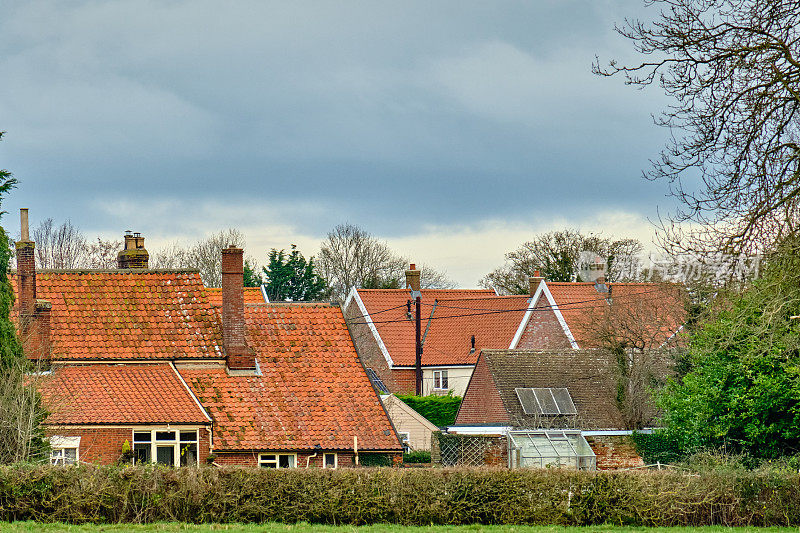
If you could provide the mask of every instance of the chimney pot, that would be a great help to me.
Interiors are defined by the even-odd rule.
[[[28,212],[28,208],[21,208],[20,211],[21,233],[21,241],[25,242],[29,241],[29,227]]]
[[[410,268],[405,272],[406,278],[406,287],[414,291],[419,292],[421,289],[421,271],[416,269],[414,264],[410,264]]]
[[[124,237],[124,245],[123,250],[118,253],[117,262],[118,269],[148,269],[149,254],[144,246],[144,237],[142,237],[140,232],[133,233],[131,230],[126,230]]]

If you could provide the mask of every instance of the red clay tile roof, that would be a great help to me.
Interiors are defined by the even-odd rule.
[[[664,342],[677,331],[685,321],[685,313],[681,289],[675,285],[663,283],[611,283],[611,306],[606,298],[607,293],[600,293],[595,287],[594,283],[545,282],[577,343],[582,348],[590,348],[596,344],[592,339],[592,327],[589,322],[598,320],[611,309],[622,319],[644,321],[639,324],[647,327],[656,342]]]
[[[260,304],[265,303],[260,287],[246,287],[243,289],[244,293],[244,304]],[[206,288],[206,291],[209,301],[213,306],[222,308],[222,288]]]
[[[105,364],[71,365],[58,368],[39,385],[45,406],[52,412],[46,420],[45,424],[160,424],[175,423],[208,424],[209,421],[169,363],[155,364],[129,364],[115,365]]]
[[[199,273],[187,271],[41,271],[37,272],[37,298],[49,300],[52,304],[50,323],[54,360],[176,359],[222,357],[222,340],[219,321],[209,302]],[[16,278],[12,273],[11,282],[16,291]]]
[[[439,299],[430,321],[430,327],[423,349],[423,365],[435,365],[474,364],[481,349],[508,349],[529,304],[529,296],[496,296],[481,298]],[[430,312],[423,316],[423,329],[427,324],[430,316]],[[475,350],[471,352],[471,338],[475,335]],[[414,364],[413,360],[408,364]]]
[[[415,364],[415,342],[414,305],[412,300],[412,320],[407,319],[406,302],[411,298],[409,289],[359,289],[358,293],[395,365],[403,366]],[[447,289],[423,289],[421,292],[423,327],[430,315],[433,304],[436,299],[482,298],[493,298],[497,296],[493,290]],[[438,355],[435,348],[423,352],[423,364],[433,364],[426,361],[440,361],[446,360],[461,361],[465,358],[459,353],[453,360],[451,355]],[[463,364],[458,361],[448,364]],[[474,363],[475,357],[468,357]]]
[[[203,368],[187,365],[178,370],[215,420],[214,438],[215,448],[222,450],[283,450],[312,449],[317,443],[324,449],[352,449],[354,436],[358,436],[358,448],[366,450],[401,450],[390,423],[358,359],[340,308],[325,304],[263,304],[245,307],[248,344],[255,350],[261,376],[230,376],[223,367]]]

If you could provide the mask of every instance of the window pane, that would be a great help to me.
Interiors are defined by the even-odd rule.
[[[279,455],[279,468],[289,468],[294,467],[294,456],[288,455]]]
[[[197,466],[197,443],[192,443],[190,444],[182,444],[181,449],[180,466]]]
[[[180,434],[180,438],[181,442],[196,442],[197,440],[197,431],[181,431]]]
[[[68,448],[63,450],[64,458],[64,464],[75,464],[77,461],[77,448]]]
[[[148,443],[134,443],[134,461],[137,463],[147,463],[151,461],[151,445]]]
[[[333,468],[335,467],[336,459],[336,455],[334,454],[325,454],[324,459],[325,457],[325,467],[328,468]]]
[[[149,432],[135,432],[134,435],[134,442],[149,442],[151,439],[151,433]]]
[[[168,441],[175,440],[176,436],[176,431],[156,431],[156,440],[163,441]]]
[[[277,467],[276,463],[272,462],[265,462],[260,464],[260,466],[263,468],[277,468]]]
[[[174,446],[158,446],[157,448],[156,463],[170,466],[174,466]]]
[[[51,464],[55,465],[58,464],[62,464],[63,462],[63,450],[61,449],[54,449],[52,450],[51,451]]]
[[[440,388],[445,389],[449,388],[448,377],[448,372],[446,371],[442,371],[441,376],[441,384]]]

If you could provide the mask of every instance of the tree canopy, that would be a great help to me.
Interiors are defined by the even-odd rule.
[[[648,178],[667,180],[681,207],[662,224],[661,240],[668,249],[678,251],[743,253],[764,250],[787,235],[796,234],[800,220],[800,6],[796,0],[648,0],[654,11],[654,21],[627,20],[616,32],[631,40],[635,49],[646,57],[641,63],[625,66],[612,61],[606,69],[595,63],[593,70],[600,75],[623,75],[627,83],[639,87],[657,83],[673,102],[657,119],[657,124],[670,129],[670,140],[647,174]]]
[[[584,251],[593,252],[605,258],[606,264],[606,276],[609,281],[632,281],[638,274],[636,266],[642,247],[641,243],[633,239],[614,240],[594,235],[585,235],[576,230],[566,229],[542,234],[523,244],[515,250],[506,254],[506,264],[490,273],[480,281],[482,286],[497,289],[500,293],[513,294],[526,294],[529,289],[528,279],[538,271],[550,281],[579,281],[580,254]]]
[[[783,242],[768,256],[763,276],[740,296],[734,296],[718,315],[701,326],[692,336],[688,356],[690,370],[680,382],[672,381],[659,396],[658,402],[663,410],[667,435],[680,450],[690,452],[706,448],[723,448],[764,458],[770,458],[800,451],[800,318],[800,240],[790,239]]]
[[[322,299],[328,291],[324,280],[317,272],[313,257],[306,260],[295,245],[291,245],[291,252],[287,253],[283,250],[272,249],[269,254],[268,263],[263,269],[265,289],[271,301],[310,301]]]
[[[8,270],[12,253],[10,247],[10,240],[3,227],[0,225],[0,372],[8,368],[12,363],[20,358],[22,354],[22,350],[16,335],[15,327],[10,317],[14,299],[14,293],[8,277]],[[5,195],[16,186],[17,181],[8,170],[0,169],[0,219],[5,212],[2,209],[2,203]],[[0,132],[0,141],[4,133]]]

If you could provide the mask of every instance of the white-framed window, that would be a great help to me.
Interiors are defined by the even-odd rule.
[[[334,469],[338,468],[338,457],[336,453],[323,453],[323,468]]]
[[[51,453],[50,460],[51,464],[56,465],[66,465],[77,464],[79,457],[79,453],[80,437],[65,437],[55,436],[50,438]]]
[[[296,454],[286,453],[268,453],[268,454],[259,454],[259,466],[263,468],[295,468],[297,463]]]
[[[434,390],[449,390],[448,375],[448,370],[437,370],[433,372],[434,378]]]
[[[401,441],[403,447],[404,453],[408,453],[410,450],[409,441],[410,437],[410,433],[408,432],[398,432],[398,435]]]
[[[181,466],[198,466],[198,429],[184,430],[160,428],[147,430],[135,430],[133,436],[133,443],[134,461],[138,463],[145,463],[150,462],[174,467]]]

